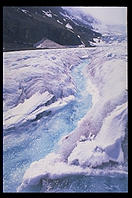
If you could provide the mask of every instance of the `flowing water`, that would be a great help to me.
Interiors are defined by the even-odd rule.
[[[83,68],[88,64],[89,60],[85,60],[78,65],[73,68],[71,74],[75,83],[77,92],[75,97],[75,101],[71,102],[61,109],[54,113],[50,112],[45,113],[42,117],[33,121],[28,122],[16,128],[9,129],[4,131],[3,142],[3,177],[4,183],[3,188],[4,192],[16,192],[17,187],[21,184],[23,176],[27,168],[29,168],[30,164],[35,161],[45,157],[49,153],[56,150],[59,146],[57,144],[61,137],[67,134],[76,128],[78,122],[88,111],[92,105],[92,97],[86,90],[86,80],[82,72]],[[67,176],[57,179],[48,179],[47,183],[49,188],[44,189],[44,184],[42,191],[45,192],[128,192],[128,177],[124,174],[116,174],[111,176],[106,174],[105,176],[98,175],[94,176],[82,175],[73,175]],[[36,187],[37,188],[30,189],[31,192],[40,192],[40,186]]]
[[[4,131],[3,152],[3,178],[4,182],[3,191],[6,192],[16,192],[16,188],[21,184],[24,173],[33,161],[35,161],[45,157],[49,153],[57,148],[57,143],[62,136],[67,134],[72,131],[76,127],[79,120],[85,115],[92,105],[92,97],[86,90],[86,81],[83,76],[82,69],[88,64],[88,60],[84,60],[81,64],[73,68],[71,74],[74,80],[76,87],[77,91],[75,101],[71,102],[63,108],[54,113],[49,112],[39,119],[31,122],[28,122],[16,128],[9,129]]]
[[[127,180],[127,176],[123,175],[107,176],[95,176],[77,175],[72,175],[60,179],[48,180],[47,183],[50,184],[47,189],[43,189],[43,191],[48,192],[127,192],[127,188],[128,184]]]

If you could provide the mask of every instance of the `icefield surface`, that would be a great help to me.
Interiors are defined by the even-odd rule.
[[[70,75],[70,67],[74,64],[78,64],[80,61],[80,56],[78,51],[76,51],[74,56],[71,58],[71,54],[73,50],[62,50],[64,51],[58,50],[46,51],[40,50],[42,51],[34,51],[10,52],[4,53],[4,80],[3,78],[4,83],[3,94],[4,100],[3,104],[4,116],[4,129],[9,128],[13,126],[20,121],[27,119],[27,115],[25,119],[24,116],[26,114],[30,117],[31,113],[38,108],[42,108],[42,104],[44,105],[51,100],[55,102],[59,97],[59,99],[64,98],[54,105],[60,105],[60,103],[67,103],[71,99],[72,101],[74,95],[76,91],[76,88],[72,79]],[[22,108],[24,112],[20,114],[22,115],[18,115]],[[69,62],[68,59],[71,59]]]
[[[79,177],[78,182],[82,181],[82,186],[84,180],[87,187],[83,192],[90,192],[87,182],[93,180],[102,181],[98,177],[104,178],[109,176],[112,185],[117,187],[110,188],[106,186],[102,189],[91,188],[96,191],[127,191],[127,115],[127,48],[126,41],[114,41],[111,45],[103,45],[92,48],[61,49],[9,52],[4,52],[4,86],[3,90],[4,100],[4,131],[5,173],[5,191],[11,191],[12,183],[11,179],[13,174],[15,191],[20,192],[64,192],[68,192],[77,192],[71,187],[77,182],[76,177]],[[12,163],[10,169],[6,163],[10,152],[15,152],[16,158],[11,154]],[[116,186],[114,182],[113,177],[117,179],[117,183],[123,180],[125,185]],[[73,182],[68,191],[64,186],[68,185],[68,182]],[[13,136],[17,142],[14,148],[12,140]],[[10,183],[6,181],[9,176]],[[84,186],[77,190],[79,191],[84,188]],[[19,146],[20,151],[15,150]],[[13,163],[18,164],[16,168]],[[18,170],[14,172],[14,168]]]

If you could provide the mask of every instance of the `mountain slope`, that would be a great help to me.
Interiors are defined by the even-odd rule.
[[[76,46],[80,45],[87,46],[91,46],[89,41],[93,41],[93,38],[101,37],[101,34],[96,32],[92,29],[92,24],[94,20],[92,20],[88,25],[88,18],[83,15],[79,16],[83,18],[74,18],[71,13],[64,9],[60,7],[4,7],[3,12],[3,48],[6,52],[6,50],[22,49],[24,48],[29,49],[33,49],[35,44],[40,41],[44,38],[55,42],[60,45],[69,46]]]

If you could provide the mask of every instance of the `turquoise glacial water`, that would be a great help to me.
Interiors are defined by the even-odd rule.
[[[72,69],[72,75],[76,86],[77,92],[76,96],[75,101],[70,102],[70,103],[60,110],[53,114],[52,113],[38,120],[31,122],[26,123],[14,129],[11,129],[7,131],[4,131],[5,137],[4,135],[3,148],[3,192],[16,192],[16,188],[20,185],[25,171],[30,165],[33,161],[38,160],[45,157],[49,153],[53,151],[57,148],[57,143],[62,136],[67,134],[73,130],[77,126],[77,122],[85,115],[90,108],[92,104],[91,100],[92,96],[86,92],[86,85],[84,77],[82,73],[82,70],[88,63],[87,59],[80,64]]]
[[[20,126],[15,129],[11,129],[3,132],[7,135],[4,136],[3,149],[3,192],[16,192],[16,188],[21,184],[23,176],[26,170],[30,165],[33,161],[38,160],[45,157],[49,153],[57,149],[57,144],[61,137],[67,134],[76,128],[78,122],[87,112],[91,108],[92,104],[92,96],[86,92],[86,81],[83,75],[82,70],[88,63],[87,59],[80,64],[72,69],[71,73],[74,80],[76,86],[77,92],[75,100],[71,102],[63,108],[59,110],[55,113],[50,113],[39,120],[34,121],[26,123]],[[77,175],[73,175],[57,179],[47,181],[50,185],[50,189],[43,189],[43,191],[48,192],[128,192],[128,176],[120,174],[113,176],[97,176]],[[40,190],[40,188],[29,189],[32,193]]]

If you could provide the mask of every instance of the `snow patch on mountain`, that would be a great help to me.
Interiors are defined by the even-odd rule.
[[[41,11],[48,17],[52,18],[52,14],[51,13],[47,11],[47,12],[43,10]]]
[[[58,23],[63,24],[63,23],[58,20],[57,21]]]
[[[66,27],[73,30],[72,26],[68,23],[64,26]]]
[[[28,11],[24,9],[21,9],[22,12],[27,13],[28,13]]]

